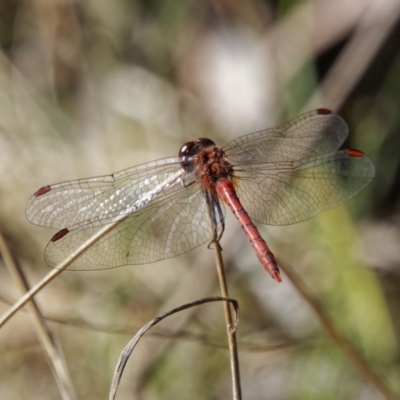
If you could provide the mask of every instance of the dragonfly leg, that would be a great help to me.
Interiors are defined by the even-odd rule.
[[[205,199],[209,214],[210,221],[212,226],[213,238],[208,245],[208,249],[210,249],[212,244],[216,242],[222,251],[221,245],[220,247],[219,241],[224,231],[225,226],[224,221],[224,216],[219,202],[217,197],[213,195],[208,191],[204,191]],[[219,223],[221,227],[221,233],[218,233],[218,227]],[[217,214],[219,220],[217,220]]]
[[[220,203],[217,199],[216,202],[214,204],[216,207],[218,211],[219,221],[221,229],[221,231],[219,234],[217,239],[218,241],[219,242],[222,237],[223,234],[225,229],[225,224],[224,217]],[[217,226],[218,228],[218,223]]]

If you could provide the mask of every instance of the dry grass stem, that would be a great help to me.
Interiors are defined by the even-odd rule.
[[[61,346],[58,339],[45,320],[38,305],[34,299],[26,304],[27,310],[38,339],[41,344],[43,350],[58,387],[61,397],[65,400],[73,400],[77,399],[75,391],[62,350]],[[7,268],[14,282],[18,289],[22,294],[29,290],[28,284],[18,264],[11,253],[6,243],[2,234],[0,232],[0,252]]]
[[[240,373],[238,351],[236,336],[236,325],[233,321],[230,303],[224,301],[224,311],[227,333],[230,357],[232,381],[233,399],[238,400],[242,399],[241,388]],[[224,298],[229,298],[228,288],[225,274],[223,261],[220,244],[216,238],[214,237],[213,246],[221,293]]]

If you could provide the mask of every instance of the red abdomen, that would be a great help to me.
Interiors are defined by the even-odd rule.
[[[248,238],[259,260],[263,266],[276,281],[280,282],[281,278],[279,270],[275,259],[272,253],[263,239],[244,208],[242,206],[231,181],[227,178],[221,178],[216,182],[215,187],[218,196],[224,203],[228,205],[240,223]]]

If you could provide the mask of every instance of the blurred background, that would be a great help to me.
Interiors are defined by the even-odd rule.
[[[27,200],[39,187],[61,181],[107,174],[162,157],[176,156],[182,143],[197,137],[209,137],[220,146],[243,134],[271,127],[310,109],[324,107],[338,111],[350,125],[350,134],[345,146],[365,151],[376,165],[376,177],[370,186],[346,205],[326,211],[310,221],[288,227],[258,227],[279,260],[295,269],[336,327],[350,341],[385,384],[400,396],[399,361],[400,311],[400,3],[396,0],[246,0],[151,0],[147,1],[129,0],[1,0],[0,11],[0,231],[32,286],[50,271],[43,259],[44,247],[55,231],[34,226],[26,220],[24,211]],[[270,279],[258,262],[240,226],[228,214],[227,229],[222,240],[230,293],[240,303],[241,317],[237,332],[244,399],[384,399],[382,394],[329,339],[313,309],[286,274],[279,285]],[[211,251],[205,245],[182,256],[149,265],[132,266],[97,272],[64,272],[35,297],[61,345],[78,399],[106,399],[117,360],[122,348],[144,323],[175,306],[220,293]],[[129,361],[117,398],[166,399],[231,399],[230,371],[222,304],[214,303],[178,314],[162,323],[145,336]],[[62,398],[26,311],[21,311],[0,330],[0,399],[55,399]],[[3,314],[21,295],[0,258],[0,309]]]

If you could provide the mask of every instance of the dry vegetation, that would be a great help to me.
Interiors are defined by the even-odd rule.
[[[175,156],[181,144],[195,137],[210,137],[221,145],[242,134],[272,126],[309,108],[329,107],[343,114],[351,129],[348,147],[361,149],[372,158],[378,173],[372,185],[345,206],[327,211],[300,225],[260,229],[280,261],[296,270],[325,315],[365,358],[368,366],[382,378],[382,384],[400,394],[399,342],[400,332],[399,160],[400,103],[399,0],[234,1],[158,0],[145,1],[129,0],[98,1],[4,0],[0,2],[0,229],[9,249],[32,286],[49,271],[43,260],[44,247],[54,231],[30,225],[24,214],[25,203],[36,189],[49,183],[106,174],[161,157]],[[244,400],[311,399],[383,399],[382,391],[327,334],[311,300],[299,295],[298,284],[285,275],[283,284],[275,284],[259,265],[236,221],[228,217],[228,227],[222,242],[231,295],[240,302],[241,317],[238,333]],[[185,255],[150,265],[125,267],[101,272],[64,272],[35,297],[62,349],[77,399],[106,399],[117,358],[126,341],[145,323],[165,311],[188,302],[219,293],[212,253],[204,246]],[[170,317],[144,338],[128,364],[117,399],[229,399],[232,394],[222,306],[214,303]],[[59,390],[27,311],[21,311],[0,329],[0,399],[60,399]],[[7,257],[3,250],[0,266],[1,312],[5,312],[21,295],[5,264]]]

